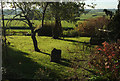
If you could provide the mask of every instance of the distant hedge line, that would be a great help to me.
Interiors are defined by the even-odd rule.
[[[12,27],[14,26],[10,27],[6,27],[6,29],[30,29],[30,27],[20,27],[22,26],[18,27]],[[63,27],[63,30],[67,30],[65,31],[69,30],[73,30],[75,28],[67,27]]]
[[[6,27],[6,29],[30,29],[30,27]]]

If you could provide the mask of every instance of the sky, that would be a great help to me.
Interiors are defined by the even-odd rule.
[[[118,1],[119,0],[86,0],[86,2],[85,0],[86,4],[91,4],[92,2],[96,4],[97,4],[95,8],[96,9],[117,9]]]
[[[95,9],[117,9],[117,5],[118,5],[118,0],[84,0],[86,4],[91,4],[91,3],[98,4],[96,5]],[[87,9],[90,9],[90,7],[86,7]],[[41,1],[41,0],[37,0],[37,1]],[[76,0],[76,1],[79,1],[79,0]],[[7,9],[8,7],[6,7]],[[66,1],[64,0],[64,1]],[[4,0],[3,0],[4,1]],[[18,1],[19,1],[19,0]],[[28,0],[29,1],[29,0]],[[31,0],[30,1],[31,1]]]

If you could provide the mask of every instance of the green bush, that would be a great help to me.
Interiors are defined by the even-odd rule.
[[[52,30],[52,37],[55,39],[57,39],[62,36],[63,32],[62,25],[61,27],[61,22],[55,22],[55,25]]]
[[[62,30],[63,32],[62,27],[58,26],[57,25],[56,27],[54,22],[50,23],[48,23],[46,22],[43,26],[42,28],[41,25],[39,25],[34,29],[36,30],[40,30],[38,32],[38,36],[53,36],[53,38],[57,38],[61,36],[62,34]]]
[[[85,32],[78,32],[78,35],[82,37],[90,37],[91,35]]]
[[[64,38],[65,37],[74,37],[78,36],[78,32],[75,30],[66,30],[68,31],[63,31]]]
[[[41,27],[41,24],[36,27],[35,30],[38,30],[39,28],[38,35],[39,36],[52,36],[52,30],[55,25],[54,23],[45,23],[43,27]]]
[[[89,81],[107,81],[109,80],[105,77],[101,76],[92,76],[90,79],[89,77]]]
[[[90,42],[91,45],[103,45],[101,44],[107,40],[108,39],[96,37],[91,37]]]

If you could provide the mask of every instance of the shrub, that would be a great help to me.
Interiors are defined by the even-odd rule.
[[[64,38],[65,37],[74,37],[78,36],[78,32],[75,30],[66,30],[68,31],[63,31]]]
[[[61,26],[56,26],[54,22],[50,23],[44,22],[46,23],[42,26],[44,27],[41,27],[41,24],[36,27],[35,29],[36,30],[34,31],[39,30],[38,32],[38,36],[53,36],[53,38],[57,38],[61,36],[63,31]]]
[[[38,30],[39,28],[38,35],[39,36],[52,36],[52,30],[55,25],[54,23],[45,23],[43,28],[42,26],[41,28],[41,24],[36,27],[35,30]]]
[[[90,35],[93,36],[97,34],[99,28],[100,30],[102,28],[109,23],[109,20],[107,18],[103,17],[96,17],[98,18],[94,18],[84,21],[86,22],[80,23],[78,23],[78,27],[75,28],[75,31],[76,29],[79,33],[79,35],[82,31],[82,33],[85,32],[85,33]]]
[[[91,45],[103,45],[101,44],[107,40],[107,39],[100,37],[101,38],[97,37],[91,37],[90,42]]]
[[[90,65],[91,67],[91,65],[94,66],[94,67],[96,71],[96,73],[97,73],[101,76],[110,80],[120,80],[120,41],[119,39],[116,43],[112,43],[110,44],[106,42],[102,43],[104,45],[102,46],[97,46],[96,49],[95,53],[92,55],[91,54],[91,59],[89,63]]]

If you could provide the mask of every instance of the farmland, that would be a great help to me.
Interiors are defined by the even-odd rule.
[[[14,20],[7,24],[6,26],[7,23],[15,14],[5,16],[6,20],[5,19],[6,33],[6,39],[7,39],[5,44],[3,44],[3,54],[4,52],[3,59],[3,67],[4,65],[3,72],[3,78],[6,79],[35,79],[35,80],[39,79],[52,80],[50,79],[57,80],[77,80],[85,81],[88,80],[92,77],[95,76],[96,79],[97,70],[93,68],[89,68],[92,67],[88,64],[91,62],[91,56],[97,53],[100,53],[101,48],[96,52],[97,49],[95,49],[96,45],[92,45],[91,42],[92,36],[93,35],[89,33],[92,33],[96,35],[101,34],[98,31],[96,27],[101,28],[106,27],[107,19],[109,22],[109,17],[104,15],[106,14],[102,11],[104,10],[93,10],[86,14],[83,14],[79,17],[75,18],[79,20],[76,22],[68,22],[64,20],[60,21],[63,29],[63,36],[59,37],[58,39],[54,38],[51,36],[41,36],[35,35],[37,42],[38,48],[41,50],[37,51],[34,49],[34,45],[35,45],[32,37],[33,33],[31,32],[30,28],[27,23],[26,25],[26,20]],[[52,52],[54,48],[55,48],[61,51],[61,57],[59,62],[51,62]],[[31,21],[34,28],[33,29],[41,25],[42,24],[42,20],[36,20],[32,19],[34,20],[29,20]],[[56,21],[54,20],[46,20],[45,19],[44,24],[52,24]],[[97,40],[93,40],[93,42],[100,41],[102,40],[98,36]],[[88,31],[82,30],[82,29],[82,28],[87,29],[88,27]],[[90,19],[91,19],[91,21],[84,23],[84,22],[89,20]],[[106,17],[106,22],[102,21],[102,18],[104,21]],[[84,26],[80,24],[82,23],[86,25],[83,27]],[[98,67],[98,64],[94,65]],[[97,34],[96,33],[95,29],[97,30]],[[23,34],[26,33],[30,35]],[[102,46],[102,42],[100,45]],[[102,60],[98,60],[98,62],[100,61]],[[96,20],[92,19],[95,18]],[[101,26],[102,23],[102,27]]]

